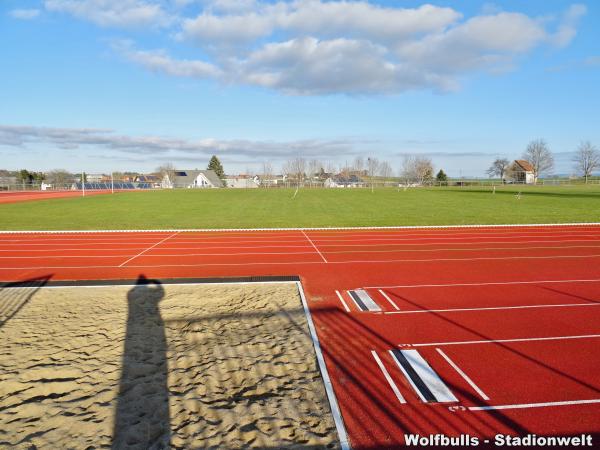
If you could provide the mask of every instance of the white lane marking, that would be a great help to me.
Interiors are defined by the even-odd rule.
[[[382,289],[378,289],[378,290],[383,297],[398,311],[400,310],[400,309],[392,300]]]
[[[347,312],[351,312],[350,308],[348,306],[344,300],[342,296],[338,290],[335,291],[342,304]]]
[[[373,289],[380,288],[384,289],[403,288],[419,288],[442,287],[454,287],[477,286],[504,285],[536,284],[561,283],[591,282],[600,282],[600,279],[567,279],[565,280],[543,280],[521,281],[493,282],[484,282],[462,283],[427,284],[409,285],[378,286],[368,286],[364,289]]]
[[[454,402],[458,401],[446,385],[417,350],[400,350],[400,353],[405,357],[407,361],[435,398],[437,402],[441,403]],[[402,365],[391,350],[389,352],[400,369],[418,394],[422,401],[427,402],[427,400],[415,384]]]
[[[600,403],[600,399],[589,399],[587,400],[582,400],[562,401],[550,402],[534,403],[524,404],[502,405],[490,406],[468,407],[469,410],[474,411],[498,410],[511,409],[535,408],[540,407],[565,406],[574,405]]]
[[[489,398],[473,381],[466,373],[462,370],[444,353],[442,349],[438,348],[436,350],[456,371],[480,396],[483,399],[487,401]]]
[[[302,233],[314,248],[316,251],[320,256],[325,263],[329,262],[327,260],[316,246],[313,242],[308,236],[304,230],[302,230]]]
[[[508,251],[531,250],[551,250],[574,249],[595,249],[600,248],[600,245],[551,246],[530,246],[508,247],[482,247],[460,248],[448,248],[406,249],[389,249],[390,245],[385,245],[386,250],[373,250],[372,248],[377,246],[367,246],[371,248],[361,250],[356,249],[344,250],[328,250],[327,253],[332,254],[367,253],[423,253],[427,252],[431,253],[436,252],[475,252],[480,251],[484,252],[489,251]],[[338,247],[361,247],[366,245],[343,244]],[[327,247],[327,245],[319,244],[323,247]]]
[[[417,259],[411,260],[407,259],[393,260],[359,260],[337,261],[328,261],[327,264],[382,264],[397,263],[420,262],[453,261],[501,260],[536,259],[563,259],[572,258],[576,259],[589,258],[600,258],[600,254],[580,256],[572,255],[562,256],[540,257],[478,258],[431,259]],[[227,266],[280,265],[294,265],[325,264],[321,261],[311,261],[283,262],[273,261],[271,262],[254,262],[232,263],[213,263],[191,264],[162,264],[126,266],[132,268],[174,267],[194,267],[217,266]],[[34,266],[12,267],[4,267],[0,266],[0,270],[46,269],[63,269],[100,268],[117,268],[121,266],[102,265],[104,266]],[[413,286],[417,288],[423,286]]]
[[[406,402],[405,398],[403,397],[394,381],[393,380],[377,354],[374,350],[370,350],[372,355],[375,360],[396,397],[401,404],[405,404]]]
[[[301,282],[296,282],[306,317],[317,360],[331,408],[332,414],[336,427],[342,450],[350,450],[350,446],[342,415],[338,403],[330,378],[321,348],[320,342],[316,331]]]
[[[124,266],[129,262],[156,247],[162,243],[175,236],[180,233],[177,232],[170,235],[158,242],[144,250],[120,264],[119,267],[123,267]]]
[[[127,230],[123,229],[119,230],[16,230],[1,230],[0,234],[62,234],[119,233],[129,233],[136,232],[141,233],[180,232],[192,232],[196,233],[219,232],[264,231],[296,231],[300,230],[315,231],[356,230],[393,230],[416,229],[457,229],[480,228],[492,230],[496,228],[515,228],[554,227],[558,228],[563,227],[567,229],[571,227],[576,227],[591,228],[600,225],[600,222],[576,222],[573,223],[520,224],[482,224],[460,225],[392,226],[350,227],[317,227],[301,228],[297,227],[263,228],[238,228],[220,229],[216,228],[210,229],[157,229]]]
[[[358,290],[354,290],[355,293],[369,311],[381,311],[381,309],[379,305],[370,297],[366,291],[361,289],[356,289]]]
[[[384,314],[408,314],[427,313],[450,312],[476,311],[495,310],[527,309],[536,308],[570,307],[595,306],[600,306],[600,303],[575,303],[571,304],[554,304],[532,305],[497,307],[466,308],[446,309],[435,309],[413,310],[396,311],[384,312]]]
[[[588,338],[600,338],[600,334],[593,334],[589,335],[584,335],[562,336],[551,337],[529,338],[500,339],[492,340],[457,341],[451,342],[422,343],[410,344],[410,346],[415,347],[438,346],[456,345],[479,344],[499,343],[518,342],[546,341],[553,340],[587,339]]]

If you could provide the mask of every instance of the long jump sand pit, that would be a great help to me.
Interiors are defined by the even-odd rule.
[[[293,283],[253,284],[164,284],[143,278],[134,286],[57,287],[4,288],[0,292],[0,448],[136,449],[193,448],[340,448],[297,286]]]

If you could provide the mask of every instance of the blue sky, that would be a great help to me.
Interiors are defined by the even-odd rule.
[[[150,171],[169,161],[182,168],[203,168],[213,152],[221,158],[228,173],[258,171],[266,160],[277,168],[290,158],[301,156],[335,166],[360,156],[386,160],[398,171],[404,155],[423,154],[452,176],[482,176],[495,156],[519,157],[531,139],[545,138],[556,158],[555,173],[572,173],[572,153],[583,139],[600,147],[600,5],[596,2],[543,1],[451,2],[382,1],[378,2],[215,0],[0,0],[0,168],[40,170],[59,168],[90,173],[129,170]]]

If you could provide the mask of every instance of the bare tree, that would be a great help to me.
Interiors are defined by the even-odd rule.
[[[322,168],[322,165],[320,161],[316,159],[311,159],[308,164],[309,178],[309,182],[312,187],[316,174],[317,176],[319,172]]]
[[[381,162],[380,172],[384,182],[384,186],[387,181],[389,181],[389,179],[392,175],[393,170],[391,166],[387,161],[382,161],[384,162]]]
[[[433,165],[431,159],[423,156],[407,155],[409,156],[405,156],[402,164],[401,175],[408,182],[412,181],[419,184],[423,184],[433,179]]]
[[[367,174],[369,178],[372,192],[374,191],[374,184],[375,176],[379,174],[378,173],[380,168],[380,163],[378,159],[373,157],[369,157],[367,160]]]
[[[365,164],[363,158],[359,156],[357,156],[354,161],[352,168],[353,171],[357,172],[357,174],[361,174],[365,168]]]
[[[176,170],[174,165],[171,163],[165,163],[157,168],[155,172],[158,172],[162,178],[161,182],[164,187],[173,187],[174,178]],[[168,177],[168,182],[164,179]]]
[[[504,183],[505,176],[509,172],[510,162],[507,158],[497,158],[491,165],[486,172],[490,178],[496,176],[500,177],[500,178]]]
[[[588,141],[584,141],[579,146],[573,158],[575,168],[585,179],[586,184],[593,171],[600,168],[600,152]]]
[[[273,168],[270,162],[263,162],[262,168],[262,172],[261,176],[262,180],[261,185],[264,187],[270,187],[273,180],[272,181],[273,175]]]
[[[526,160],[532,165],[534,174],[535,182],[540,175],[553,169],[554,165],[554,159],[552,154],[548,147],[547,143],[542,139],[538,139],[530,142],[522,156],[522,159]]]
[[[289,178],[293,179],[298,187],[302,184],[304,180],[306,168],[306,162],[303,158],[299,157],[288,161],[284,164],[284,171],[288,176]]]
[[[68,184],[73,183],[74,179],[74,175],[65,170],[60,169],[50,171],[47,175],[47,179],[50,184],[52,184],[55,189],[59,187],[64,187]]]

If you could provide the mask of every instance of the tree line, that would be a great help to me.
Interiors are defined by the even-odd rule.
[[[537,180],[541,175],[550,173],[554,168],[554,157],[546,141],[542,139],[530,141],[521,158],[529,163],[532,167],[535,180]],[[600,168],[600,153],[597,148],[588,141],[582,141],[576,150],[572,158],[573,168],[577,174],[584,178],[586,183],[594,171]],[[503,180],[510,176],[514,169],[513,163],[506,158],[496,158],[486,172],[491,177],[497,176]]]

